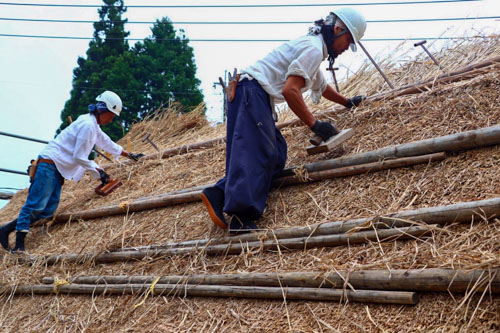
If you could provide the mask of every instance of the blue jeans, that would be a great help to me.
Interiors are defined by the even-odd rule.
[[[287,144],[280,131],[275,125],[272,113],[269,96],[260,85],[257,80],[250,80],[246,79],[239,82],[234,100],[228,103],[227,134],[226,139],[226,169],[225,176],[215,186],[224,192],[224,211],[229,214],[236,214],[254,219],[258,219],[262,215],[273,178],[284,168],[287,155]]]
[[[39,163],[36,172],[33,182],[30,187],[27,199],[18,216],[16,228],[17,231],[29,231],[30,225],[40,219],[44,218],[51,217],[57,208],[60,200],[60,197],[63,180],[55,165],[46,163]]]

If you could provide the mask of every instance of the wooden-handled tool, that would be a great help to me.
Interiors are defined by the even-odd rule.
[[[309,140],[313,145],[305,149],[309,155],[311,155],[330,151],[332,148],[337,146],[344,142],[350,138],[354,135],[354,129],[344,129],[334,136],[325,142],[322,142],[322,138],[318,136],[315,136]],[[319,139],[319,143],[317,145],[315,142],[318,142]],[[314,143],[313,140],[316,140]]]
[[[316,135],[309,139],[309,141],[310,143],[315,146],[319,146],[323,140],[321,136],[317,135]]]
[[[95,193],[102,196],[106,196],[112,192],[117,188],[122,185],[121,181],[118,179],[114,179],[109,181],[109,182],[105,184],[101,184],[95,188]]]

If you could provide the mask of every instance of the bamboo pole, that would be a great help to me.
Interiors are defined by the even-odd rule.
[[[494,58],[478,63],[464,67],[450,73],[439,75],[436,79],[428,80],[422,83],[417,83],[392,90],[385,93],[373,95],[368,97],[365,103],[396,98],[397,97],[410,94],[417,94],[426,91],[430,88],[443,83],[451,83],[470,78],[473,75],[477,75],[487,73],[486,67],[493,66],[500,62],[500,57],[494,57]],[[225,142],[225,137],[220,137],[210,140],[171,148],[163,151],[161,157],[166,158],[173,156],[187,153],[193,150],[205,148],[210,148]],[[278,129],[291,126],[297,126],[303,122],[299,119],[294,119],[289,121],[277,124]],[[341,110],[345,110],[345,107],[339,106],[326,111],[317,113],[316,116],[332,114]],[[143,156],[142,160],[151,159],[157,159],[158,153]],[[121,163],[126,164],[133,163],[130,160],[126,160]],[[102,166],[104,168],[112,166],[112,164]],[[477,71],[480,69],[485,69],[482,71]]]
[[[250,233],[237,236],[230,236],[208,239],[190,240],[174,243],[169,243],[138,247],[130,247],[122,249],[121,251],[155,249],[181,247],[203,246],[207,244],[217,244],[242,241],[247,242],[256,241],[264,239],[275,239],[305,237],[331,234],[346,233],[357,229],[397,227],[401,227],[411,225],[416,222],[427,223],[445,224],[454,222],[459,223],[467,223],[474,220],[475,217],[489,219],[500,216],[500,197],[490,199],[452,204],[443,206],[430,207],[398,212],[381,216],[375,216],[344,221],[325,222],[302,227],[291,227],[278,229],[255,233]]]
[[[350,290],[339,290],[322,288],[278,287],[234,286],[210,285],[188,285],[166,284],[156,284],[153,288],[144,284],[91,285],[77,284],[67,284],[56,287],[49,285],[29,285],[9,287],[4,287],[0,290],[2,294],[15,295],[58,294],[116,295],[137,294],[144,293],[152,289],[151,295],[184,297],[191,296],[214,297],[227,297],[269,299],[303,300],[322,301],[342,301],[347,300],[354,302],[413,305],[418,303],[418,296],[415,292],[393,291],[361,290],[354,291]]]
[[[328,288],[343,288],[347,283],[355,289],[440,292],[468,292],[473,286],[475,291],[483,291],[487,289],[495,294],[500,294],[500,269],[482,270],[462,270],[431,268],[407,270],[403,269],[389,270],[373,270],[325,272],[284,272],[254,273],[219,274],[206,274],[159,276],[136,275],[132,276],[81,276],[70,279],[70,283],[81,284],[150,284],[159,278],[157,284],[218,285],[288,287]],[[57,280],[52,277],[43,277],[42,284],[53,284]]]
[[[61,262],[74,263],[81,263],[92,260],[97,263],[105,263],[165,257],[176,255],[187,255],[201,252],[207,255],[226,255],[239,254],[245,251],[258,249],[263,251],[268,250],[306,249],[317,247],[331,247],[349,244],[357,244],[372,241],[384,241],[396,239],[404,239],[422,236],[424,234],[429,231],[429,227],[434,227],[437,225],[432,225],[428,227],[421,226],[387,229],[372,231],[362,231],[351,234],[340,234],[306,237],[279,239],[280,240],[272,239],[264,241],[259,241],[232,243],[212,245],[207,245],[203,247],[184,247],[165,249],[117,251],[99,254],[65,254],[46,256],[28,256],[25,258],[18,258],[19,262],[40,263],[51,265]]]
[[[500,125],[419,141],[388,147],[360,154],[307,164],[303,166],[309,174],[316,172],[332,169],[376,162],[386,159],[415,156],[436,153],[445,151],[450,152],[487,146],[496,144],[500,144]],[[119,205],[107,206],[79,212],[57,214],[51,223],[62,223],[70,220],[83,220],[116,215],[138,211],[197,201],[201,200],[200,196],[201,190],[193,190],[188,192],[166,195],[161,195],[137,200],[123,208]],[[280,177],[295,176],[294,168],[282,170]],[[369,170],[373,165],[358,168]],[[380,165],[389,165],[384,161]],[[330,172],[335,175],[334,171]]]
[[[200,201],[200,190],[190,191],[190,192],[146,198],[134,201],[123,207],[119,205],[111,205],[83,211],[58,214],[52,221],[55,223],[63,223],[72,220],[85,220],[122,214],[151,209],[159,208],[174,205],[193,202]]]
[[[334,178],[343,177],[397,168],[438,161],[443,161],[446,157],[446,153],[441,152],[432,154],[385,160],[377,162],[350,166],[319,171],[308,173],[306,180],[295,176],[282,177],[277,179],[272,183],[276,186],[286,186],[322,180]]]
[[[387,147],[359,154],[306,164],[302,166],[308,173],[330,169],[376,162],[387,159],[415,156],[443,152],[454,152],[500,144],[500,125],[493,126],[449,135]],[[282,171],[278,177],[294,176],[296,167],[291,167]]]

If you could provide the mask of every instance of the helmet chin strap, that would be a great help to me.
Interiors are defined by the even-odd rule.
[[[343,31],[336,35],[334,34],[334,30],[336,22],[338,18],[337,16],[332,13],[330,13],[334,15],[334,19],[331,25],[323,25],[321,28],[321,33],[323,37],[325,43],[327,47],[328,56],[329,64],[329,69],[331,70],[333,66],[335,59],[338,55],[338,54],[333,48],[333,43],[335,39],[336,38],[341,36],[347,32],[346,28]]]

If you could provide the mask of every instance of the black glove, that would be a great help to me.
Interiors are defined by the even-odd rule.
[[[348,101],[345,107],[350,108],[354,107],[355,106],[357,107],[360,103],[366,99],[366,96],[359,95],[348,99]]]
[[[99,171],[100,179],[102,183],[102,185],[104,185],[108,183],[110,178],[110,177],[104,170],[100,169]]]
[[[323,139],[323,141],[326,141],[333,136],[338,134],[340,132],[339,131],[335,126],[328,122],[322,122],[317,120],[311,128],[312,131]]]
[[[140,153],[135,154],[133,153],[128,153],[128,158],[137,162],[138,160],[144,156],[144,154]]]

